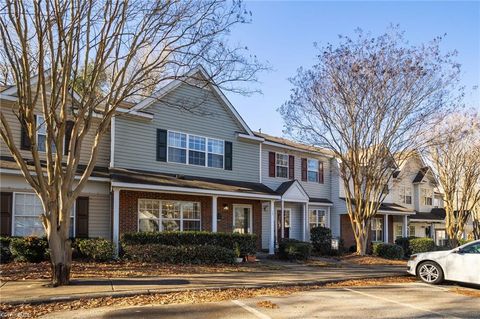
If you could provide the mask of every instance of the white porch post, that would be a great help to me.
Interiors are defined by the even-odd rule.
[[[431,227],[431,237],[434,241],[436,244],[435,227],[435,223],[432,222]]]
[[[112,237],[115,249],[115,253],[117,257],[118,256],[119,250],[119,189],[114,188],[113,191],[113,228]]]
[[[306,241],[306,223],[306,218],[307,214],[306,213],[306,209],[307,203],[304,203],[303,206],[303,221],[302,226],[303,241]]]
[[[275,201],[271,199],[270,204],[270,231],[269,250],[269,254],[273,255],[274,254],[275,238],[275,209],[274,205]]]
[[[389,227],[388,226],[388,216],[390,215],[386,214],[384,216],[384,242],[387,243],[388,243],[389,234],[388,231]]]
[[[403,219],[402,236],[405,237],[409,236],[408,235],[408,217],[409,216],[405,215],[404,214]]]
[[[281,237],[283,240],[284,236],[284,226],[285,222],[284,209],[284,202],[282,198],[281,203]]]
[[[218,211],[217,206],[217,196],[212,196],[212,232],[217,232],[217,215]]]

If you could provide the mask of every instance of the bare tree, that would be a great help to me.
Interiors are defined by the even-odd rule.
[[[479,240],[480,238],[480,200],[474,207],[472,213],[473,232],[473,236],[475,240]]]
[[[340,37],[338,46],[328,45],[319,49],[317,64],[308,70],[300,69],[296,77],[291,80],[294,86],[289,100],[280,109],[288,132],[302,142],[325,147],[333,151],[339,162],[339,173],[345,192],[346,209],[350,219],[356,242],[358,254],[365,255],[371,222],[387,194],[384,190],[394,171],[411,155],[413,150],[423,147],[429,141],[426,134],[446,110],[452,97],[450,90],[457,82],[459,67],[453,60],[454,53],[442,55],[439,46],[441,38],[434,39],[431,43],[415,47],[408,45],[396,27],[376,39],[358,29],[356,38]]]
[[[480,202],[480,120],[475,113],[456,113],[449,116],[436,128],[437,132],[438,143],[427,149],[432,165],[443,191],[443,197],[446,214],[446,231],[452,246],[456,247],[463,236],[467,221],[471,218],[475,220],[476,214],[471,215]]]
[[[249,93],[238,82],[255,80],[256,73],[263,68],[253,56],[247,54],[244,48],[230,46],[226,40],[231,26],[248,21],[249,14],[240,2],[215,0],[157,1],[57,0],[38,1],[6,0],[0,2],[0,62],[10,70],[18,99],[13,110],[26,133],[30,144],[28,156],[23,156],[12,134],[12,130],[2,109],[0,134],[26,179],[41,200],[44,210],[42,221],[48,239],[51,257],[53,286],[68,284],[71,264],[71,246],[68,236],[71,207],[87,182],[95,166],[101,141],[109,127],[111,119],[125,102],[141,100],[143,92],[150,92],[171,80],[187,81],[186,75],[198,65],[203,65],[211,77],[207,79],[199,78],[205,84],[214,82],[222,88],[242,93]],[[45,153],[40,154],[36,131],[42,126],[46,130]],[[75,176],[80,168],[80,153],[89,155],[89,160],[80,171],[80,179],[74,182]],[[73,120],[68,145],[64,145],[68,120]],[[93,135],[93,146],[87,148],[83,142],[89,133]],[[40,111],[45,121],[37,125],[34,115]],[[33,161],[33,170],[27,164],[27,160]]]

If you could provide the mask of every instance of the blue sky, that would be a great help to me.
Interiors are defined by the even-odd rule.
[[[405,37],[413,44],[426,42],[439,35],[447,34],[442,46],[446,52],[455,49],[459,51],[458,61],[462,64],[462,82],[470,92],[465,99],[468,105],[479,107],[480,101],[480,90],[472,91],[473,86],[480,85],[480,1],[463,2],[459,1],[425,1],[421,2],[407,1],[398,2],[388,1],[374,1],[370,2],[356,1],[312,1],[308,2],[292,1],[247,1],[246,6],[253,14],[251,24],[237,26],[231,33],[231,43],[245,45],[263,61],[268,61],[274,71],[259,74],[260,83],[254,85],[264,93],[250,96],[244,96],[226,92],[228,97],[252,129],[257,130],[261,128],[263,132],[282,136],[283,120],[276,110],[288,99],[291,87],[288,78],[294,76],[299,66],[310,67],[315,61],[314,41],[322,46],[328,43],[337,43],[339,34],[352,35],[355,28],[359,27],[376,35],[383,33],[390,24],[400,24],[400,28],[405,31]]]

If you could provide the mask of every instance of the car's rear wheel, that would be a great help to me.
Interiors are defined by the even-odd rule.
[[[444,278],[443,270],[441,268],[438,264],[432,261],[425,261],[427,262],[423,262],[418,266],[418,270],[417,272],[418,276],[423,282],[431,284],[438,284],[442,282]]]

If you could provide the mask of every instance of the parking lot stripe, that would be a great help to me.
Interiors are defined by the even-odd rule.
[[[271,319],[271,317],[249,306],[238,300],[232,300],[232,304],[233,303],[243,308],[249,312],[253,314],[258,318],[263,319]]]
[[[437,315],[441,317],[445,317],[458,319],[460,318],[449,315],[448,316],[444,314],[427,309],[413,305],[386,298],[383,297],[377,296],[363,292],[348,288],[342,288],[345,290],[352,292],[369,297],[374,298],[393,303],[406,307],[407,307],[425,312],[431,313]]]

